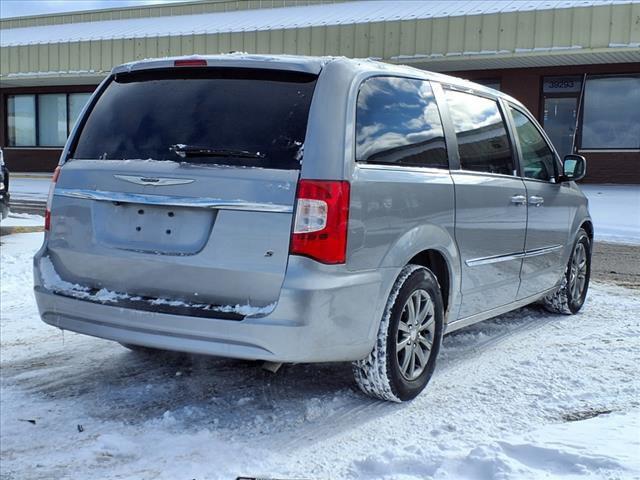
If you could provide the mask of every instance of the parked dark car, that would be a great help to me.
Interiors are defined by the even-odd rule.
[[[6,218],[9,212],[9,202],[10,198],[9,191],[9,172],[4,163],[3,158],[3,153],[1,148],[0,150],[0,220]]]

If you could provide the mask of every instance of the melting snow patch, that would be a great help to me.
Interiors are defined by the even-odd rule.
[[[78,284],[73,284],[69,282],[62,280],[56,271],[49,257],[43,257],[40,262],[40,274],[45,287],[51,290],[65,292],[73,292],[79,295],[88,296],[89,289]]]
[[[466,456],[445,461],[434,475],[435,479],[453,478],[470,479],[498,478],[506,480],[530,480],[546,478],[584,478],[595,479],[608,478],[607,473],[612,471],[621,472],[638,472],[640,465],[637,454],[640,448],[640,438],[630,433],[640,429],[640,412],[636,410],[625,414],[604,415],[579,422],[549,425],[522,436],[475,447]]]
[[[229,305],[225,306],[217,306],[212,308],[212,310],[227,313],[235,313],[246,316],[251,316],[268,314],[274,310],[276,304],[275,302],[263,307],[258,307],[252,306],[248,304],[244,305],[240,305],[238,304],[234,306]]]

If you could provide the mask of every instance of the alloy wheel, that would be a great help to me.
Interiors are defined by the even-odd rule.
[[[582,242],[578,242],[574,249],[570,270],[569,287],[571,295],[574,300],[580,299],[585,289],[587,274],[587,254],[585,246]]]
[[[432,299],[425,290],[420,289],[413,292],[404,305],[398,325],[396,349],[397,359],[401,374],[406,380],[413,381],[421,375],[427,366],[435,335],[435,326],[434,305]]]

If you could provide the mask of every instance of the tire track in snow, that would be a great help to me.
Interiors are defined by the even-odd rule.
[[[556,320],[558,316],[547,314],[542,319],[529,317],[530,309],[524,309],[487,321],[484,325],[479,324],[455,332],[445,337],[444,343],[432,382],[436,379],[455,378],[463,372],[467,375],[470,368],[477,374],[482,365],[482,356],[492,349],[498,348],[506,342],[513,341],[515,336],[533,335],[537,330]],[[343,431],[345,422],[362,424],[374,421],[381,415],[389,413],[393,415],[398,409],[409,408],[410,403],[396,405],[365,397],[354,390],[354,394],[348,398],[331,414],[322,418],[322,424],[309,426],[309,430],[293,439],[286,432],[282,435],[284,439],[277,439],[279,448],[290,449],[304,443],[309,444],[322,441],[339,434]],[[484,336],[488,338],[474,339],[461,345],[455,345],[457,338],[466,336]],[[484,332],[488,329],[495,333],[488,335]],[[522,319],[522,314],[527,315]]]

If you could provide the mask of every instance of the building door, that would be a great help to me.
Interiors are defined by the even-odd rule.
[[[573,151],[579,105],[579,99],[582,87],[582,78],[578,76],[567,76],[565,77],[545,77],[543,83],[543,127],[561,158]]]
[[[575,134],[576,120],[578,104],[578,99],[575,97],[553,97],[544,99],[544,128],[562,159],[566,155],[572,152],[573,143]]]

